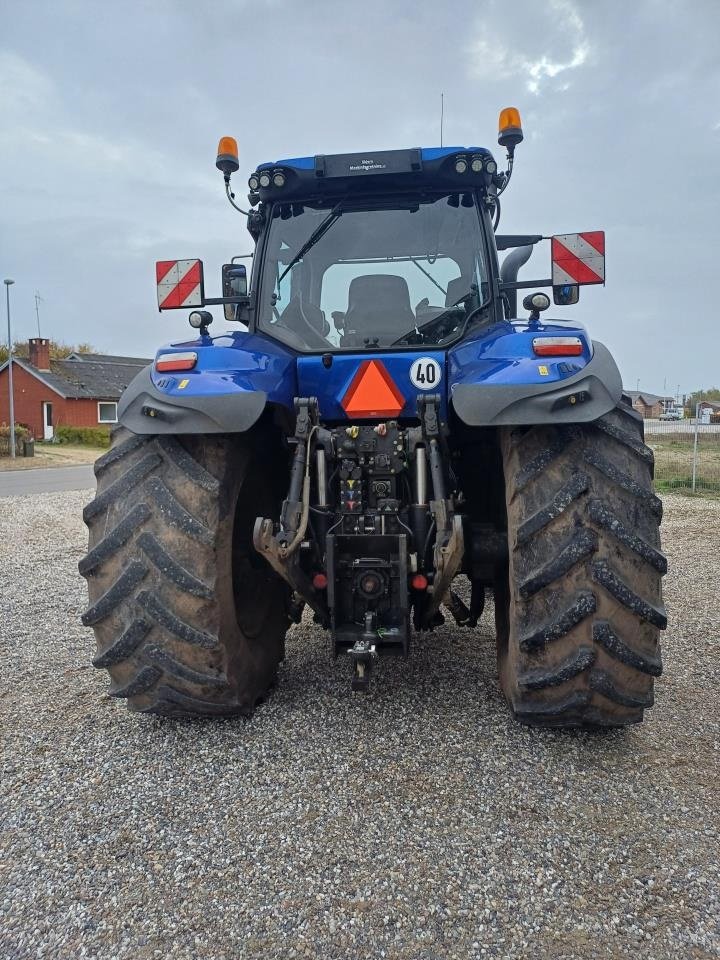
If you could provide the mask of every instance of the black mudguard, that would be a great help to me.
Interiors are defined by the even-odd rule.
[[[593,340],[594,352],[592,358],[581,371],[559,383],[512,385],[472,384],[458,384],[452,392],[452,405],[459,419],[470,426],[528,425],[532,424],[589,422],[597,419],[616,407],[622,395],[622,378],[612,355],[602,343]]]
[[[245,432],[259,420],[266,406],[267,394],[262,391],[238,391],[227,394],[179,397],[165,395],[154,386],[150,373],[148,366],[133,379],[118,404],[118,421],[136,434],[203,434]]]

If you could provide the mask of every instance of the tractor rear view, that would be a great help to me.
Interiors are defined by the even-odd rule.
[[[82,621],[94,627],[98,645],[95,665],[109,670],[112,695],[126,698],[133,710],[175,716],[247,714],[268,691],[283,655],[286,630],[308,607],[359,691],[366,690],[382,656],[411,656],[412,636],[453,618],[463,630],[476,627],[488,596],[494,599],[499,681],[514,716],[526,723],[549,726],[620,726],[641,721],[661,669],[658,634],[666,626],[660,583],[667,566],[658,540],[662,507],[652,488],[653,454],[643,441],[643,423],[622,394],[620,374],[607,349],[573,321],[543,318],[551,299],[537,287],[551,288],[556,306],[575,304],[582,284],[604,282],[604,233],[596,231],[547,237],[499,234],[500,198],[511,178],[515,147],[523,138],[517,110],[501,112],[499,142],[508,152],[504,173],[485,147],[446,147],[307,157],[261,164],[249,178],[249,211],[239,208],[229,182],[239,165],[235,140],[222,138],[217,161],[230,202],[245,216],[254,245],[250,285],[242,256],[222,266],[222,296],[206,297],[202,261],[189,259],[157,263],[158,306],[190,309],[191,340],[164,347],[124,393],[111,449],[97,463],[98,494],[85,510],[91,545],[79,568],[88,581],[90,605]],[[551,239],[551,277],[518,281],[518,271],[543,239]],[[244,328],[211,337],[209,305],[221,305],[227,320]],[[463,600],[453,583],[461,575],[471,584]],[[530,289],[518,312],[518,290]]]

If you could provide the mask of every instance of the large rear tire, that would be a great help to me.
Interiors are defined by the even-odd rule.
[[[81,619],[94,629],[98,647],[94,665],[109,670],[112,696],[126,698],[131,710],[174,716],[248,714],[269,689],[284,653],[284,637],[288,624],[285,586],[252,547],[252,528],[257,515],[277,517],[284,471],[269,452],[249,438],[212,436],[138,436],[121,427],[114,434],[111,449],[96,462],[97,494],[83,512],[89,531],[89,551],[78,567],[88,582],[90,606]]]
[[[644,709],[653,705],[653,679],[661,673],[658,633],[667,623],[661,596],[661,579],[667,564],[660,550],[659,525],[663,508],[652,487],[653,453],[643,442],[643,419],[624,402],[595,423],[560,427],[544,426],[503,430],[501,437],[508,513],[509,581],[504,600],[508,624],[498,623],[498,656],[501,687],[515,716],[524,723],[547,726],[622,726],[641,721]]]

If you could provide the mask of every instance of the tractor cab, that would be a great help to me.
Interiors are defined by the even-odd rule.
[[[249,179],[249,201],[257,208],[249,217],[249,228],[259,241],[254,280],[256,292],[254,328],[302,353],[399,350],[418,345],[444,346],[458,339],[471,321],[476,323],[493,318],[492,281],[496,269],[490,212],[493,208],[497,165],[490,152],[481,148],[448,147],[294,159],[260,165]]]

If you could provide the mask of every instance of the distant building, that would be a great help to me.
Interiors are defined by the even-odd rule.
[[[675,406],[675,401],[674,397],[657,395],[644,391],[633,391],[624,389],[623,391],[631,400],[633,408],[639,412],[645,419],[657,418],[668,409]]]
[[[85,353],[74,353],[64,360],[49,359],[49,340],[42,338],[29,339],[29,358],[13,357],[14,411],[16,422],[28,425],[36,439],[52,439],[57,426],[96,427],[117,422],[117,401],[135,375],[151,362],[149,359]],[[9,423],[8,361],[0,366],[0,423]]]

